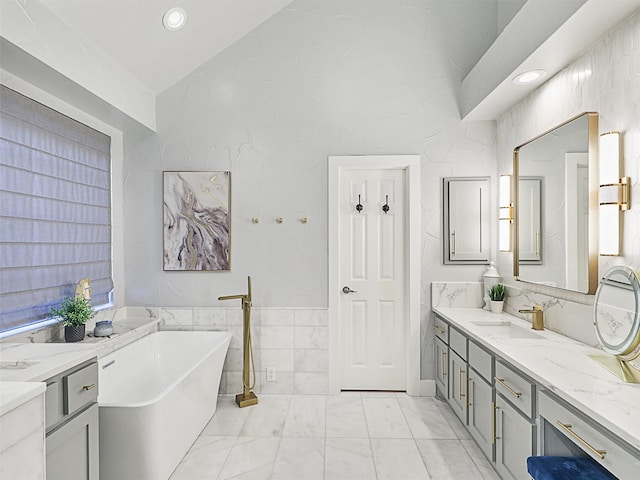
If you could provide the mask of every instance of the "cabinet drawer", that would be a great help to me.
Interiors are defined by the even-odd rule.
[[[492,355],[480,347],[471,340],[469,340],[468,347],[468,362],[471,368],[472,368],[489,383],[491,384],[493,379],[492,372]]]
[[[534,418],[534,407],[535,385],[516,371],[497,361],[495,367],[495,387],[498,392],[529,418]]]
[[[449,345],[463,360],[467,360],[467,340],[465,336],[454,328],[450,328],[449,335]]]
[[[434,318],[434,329],[436,336],[442,340],[445,344],[449,345],[449,337],[448,333],[450,328],[446,322],[436,315]]]
[[[85,367],[64,377],[63,379],[64,387],[64,411],[65,415],[69,415],[90,403],[97,401],[98,391],[98,372],[97,363],[91,363]]]
[[[539,413],[544,419],[559,432],[607,469],[619,478],[635,478],[640,468],[640,452],[631,453],[632,447],[625,447],[620,440],[615,438],[572,409],[561,404],[545,392],[541,392],[539,399]],[[552,454],[555,452],[548,452],[544,451],[543,454]]]

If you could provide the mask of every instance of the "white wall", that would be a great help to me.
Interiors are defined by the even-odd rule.
[[[484,175],[494,170],[494,127],[489,123],[462,125],[454,96],[458,87],[434,15],[420,2],[328,2],[306,1],[293,4],[158,97],[158,132],[127,151],[125,178],[126,230],[126,302],[131,305],[209,306],[219,294],[244,292],[247,274],[254,279],[255,303],[262,306],[327,307],[327,237],[327,169],[327,155],[419,153],[422,160],[425,309],[429,308],[428,285],[432,279],[479,278],[484,268],[443,267],[441,257],[441,177],[459,175]],[[232,273],[171,273],[162,271],[162,170],[232,170]],[[284,223],[278,226],[273,219],[282,215]],[[297,219],[307,216],[310,222],[304,225]],[[255,215],[261,220],[257,226],[250,222]]]
[[[155,97],[150,90],[124,68],[103,53],[99,47],[90,43],[72,30],[38,1],[12,0],[0,0],[0,32],[1,36],[31,56],[49,67],[52,71],[40,70],[30,78],[23,79],[58,96],[62,96],[61,91],[53,91],[62,87],[65,95],[72,88],[75,98],[81,97],[87,93],[78,88],[85,89],[137,122],[152,130],[155,128]],[[17,61],[23,63],[16,66],[16,74],[33,74],[38,65],[32,63],[25,69],[26,56],[21,56]],[[14,50],[7,47],[3,53],[3,69],[13,70],[7,63],[14,63]],[[59,73],[72,81],[61,86],[53,72]],[[68,103],[75,103],[73,99],[65,98]]]
[[[423,368],[428,378],[432,373],[432,342],[426,326],[430,317],[430,282],[434,280],[479,280],[486,267],[442,266],[441,235],[441,178],[447,176],[480,176],[495,171],[495,126],[491,123],[461,124],[456,99],[461,73],[455,54],[467,37],[438,29],[442,19],[422,1],[303,1],[295,2],[158,97],[158,133],[126,146],[125,187],[125,252],[126,304],[174,307],[204,307],[217,305],[216,296],[245,292],[247,275],[252,275],[256,307],[327,307],[327,222],[335,221],[327,217],[327,156],[332,155],[367,154],[420,154],[422,166],[422,280]],[[232,192],[231,273],[162,272],[162,170],[231,170]],[[470,25],[473,10],[463,10],[463,25]],[[495,36],[495,20],[486,27]],[[273,220],[280,215],[285,221],[280,226]],[[258,226],[250,222],[254,216],[261,217]],[[297,219],[307,216],[310,222],[304,225]],[[483,47],[467,43],[469,50]]]
[[[624,152],[624,174],[631,177],[632,187],[632,209],[624,214],[623,256],[617,257],[600,257],[598,273],[603,274],[612,264],[625,264],[640,267],[640,18],[640,11],[628,19],[583,55],[499,118],[497,132],[498,174],[512,172],[512,151],[515,146],[582,112],[594,111],[599,113],[599,133],[616,130],[623,134]],[[537,294],[524,294],[528,303],[544,303],[549,307],[547,318],[555,329],[570,336],[592,343],[591,307],[594,297],[540,286],[527,286],[527,290],[534,290]],[[497,265],[500,272],[510,283],[514,283],[512,273],[512,254],[499,252]],[[575,315],[580,306],[575,304],[585,304],[581,315]]]

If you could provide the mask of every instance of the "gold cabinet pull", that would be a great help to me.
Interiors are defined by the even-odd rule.
[[[464,370],[461,368],[458,369],[459,377],[459,400],[462,400],[462,397],[466,396],[464,395],[466,394],[462,393],[463,380]]]
[[[434,324],[434,328],[438,334],[443,335],[445,332],[446,331],[439,326]]]
[[[582,438],[576,433],[571,429],[572,425],[563,423],[559,419],[555,423],[571,436],[575,439],[588,450],[592,453],[597,456],[601,459],[604,459],[606,455],[606,450],[600,450],[595,448]]]
[[[87,391],[92,389],[96,387],[96,384],[92,384],[90,385],[85,385],[81,388],[83,388],[83,390]]]
[[[539,260],[540,254],[540,232],[538,229],[536,232],[536,256]]]
[[[444,351],[443,350],[441,357],[441,367],[442,377],[446,377],[447,376],[446,367],[446,359],[447,353]]]
[[[522,396],[522,392],[518,392],[514,390],[505,383],[505,379],[503,378],[494,377],[497,382],[498,382],[505,388],[513,395],[517,398],[519,398]]]
[[[454,256],[456,255],[456,233],[454,230],[451,235],[452,237],[452,242],[451,255]]]
[[[496,444],[496,440],[500,438],[496,434],[496,410],[500,408],[494,403],[496,402],[491,402],[491,418],[492,440],[492,444],[494,445]]]

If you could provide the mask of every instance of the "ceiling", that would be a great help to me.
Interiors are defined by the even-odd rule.
[[[515,87],[510,78],[528,69],[544,68],[548,74],[545,81],[563,68],[619,22],[640,6],[640,0],[519,0],[422,0],[437,16],[447,55],[455,75],[461,82],[459,107],[464,120],[481,120],[496,119],[505,110],[539,86],[540,82]],[[293,0],[33,0],[31,4],[42,5],[81,37],[83,43],[100,51],[135,77],[142,88],[154,95],[159,94],[252,31],[272,16],[291,4]],[[188,20],[183,30],[169,31],[162,26],[162,17],[168,9],[177,6],[187,10]],[[19,47],[31,46],[28,37]],[[29,50],[37,55],[39,51],[34,47]],[[19,5],[26,0],[11,0]],[[298,3],[288,8],[301,8]],[[344,3],[350,0],[330,0]]]
[[[38,0],[42,4],[84,38],[92,43],[132,73],[154,94],[158,94],[248,33],[291,2],[293,0]],[[187,11],[188,21],[183,29],[176,31],[167,31],[162,24],[162,18],[168,8],[179,6]]]

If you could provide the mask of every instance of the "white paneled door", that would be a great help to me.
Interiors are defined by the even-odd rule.
[[[405,168],[392,169],[364,169],[344,170],[340,176],[339,193],[339,251],[340,297],[339,308],[341,371],[341,389],[346,390],[406,390],[405,358],[406,298],[405,289],[406,276],[405,245]]]

